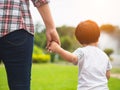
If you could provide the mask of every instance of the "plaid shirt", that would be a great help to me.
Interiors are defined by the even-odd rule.
[[[11,32],[16,30],[23,29],[27,30],[29,33],[33,34],[34,32],[34,28],[30,12],[29,7],[29,0],[0,0],[0,37],[1,37]],[[32,0],[33,4],[37,7],[38,7],[49,2],[48,0]]]

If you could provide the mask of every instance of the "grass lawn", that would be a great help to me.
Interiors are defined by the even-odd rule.
[[[54,64],[33,64],[32,71],[31,89],[32,90],[76,90],[77,82],[77,75],[78,71],[77,66],[68,65]],[[7,84],[6,76],[5,72],[4,67],[3,65],[0,65],[0,90],[9,90]],[[112,78],[109,81],[109,86],[110,90],[120,90],[120,79]],[[119,72],[120,70],[118,70],[114,69],[113,72],[117,72],[117,71]]]

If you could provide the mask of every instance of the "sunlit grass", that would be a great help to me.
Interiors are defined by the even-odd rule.
[[[70,65],[58,64],[33,64],[32,71],[31,89],[32,90],[76,90],[77,84],[77,79],[78,71],[77,66]],[[4,67],[2,66],[4,65],[0,65],[0,90],[9,90],[7,84],[6,76]],[[109,80],[109,84],[110,90],[120,90],[120,84],[119,86],[120,80],[120,79],[112,78]],[[114,71],[116,72],[115,69]]]
[[[32,90],[49,90],[47,89],[52,90],[74,90],[76,89],[77,79],[77,70],[76,68],[78,67],[72,66],[61,65],[53,64],[36,64],[38,65],[33,65],[32,76]],[[74,76],[72,75],[73,73],[74,75]]]

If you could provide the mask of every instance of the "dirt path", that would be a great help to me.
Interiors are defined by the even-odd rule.
[[[120,79],[120,74],[114,74],[116,73],[112,74],[111,73],[111,77],[117,78]]]

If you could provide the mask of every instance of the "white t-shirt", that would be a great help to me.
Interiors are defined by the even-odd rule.
[[[78,65],[79,69],[78,78],[78,86],[77,90],[109,90],[108,87],[107,83],[108,81],[106,75],[106,71],[111,69],[112,67],[109,60],[108,56],[101,50],[97,47],[93,46],[85,46],[87,47],[79,48],[72,53],[76,55],[77,55],[78,59]]]

